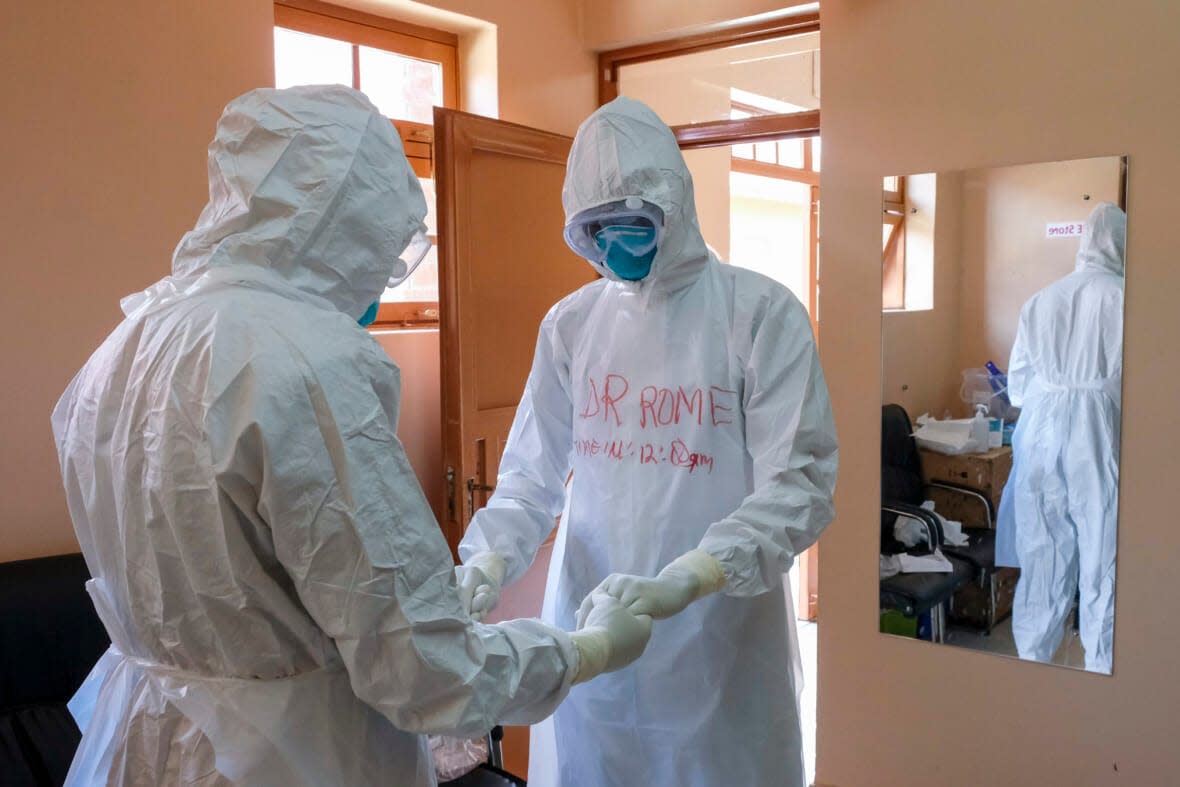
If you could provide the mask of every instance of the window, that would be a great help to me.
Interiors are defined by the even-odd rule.
[[[882,309],[898,310],[906,308],[905,229],[905,176],[890,176],[883,179],[883,216],[882,220],[883,256]]]
[[[275,83],[278,88],[304,84],[345,84],[364,91],[383,114],[390,117],[402,140],[408,160],[419,178],[428,204],[427,230],[435,246],[407,282],[383,293],[376,326],[437,324],[438,314],[438,269],[433,170],[433,110],[435,106],[457,107],[457,38],[454,34],[403,23],[310,0],[282,0],[275,5]]]
[[[730,163],[731,227],[729,262],[761,272],[787,285],[807,308],[815,329],[818,318],[818,293],[820,136],[809,136],[732,145]],[[802,111],[799,107],[734,89],[731,93],[731,119],[735,120]]]

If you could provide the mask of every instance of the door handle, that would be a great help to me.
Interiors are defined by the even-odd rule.
[[[475,510],[475,494],[477,491],[483,493],[490,493],[495,490],[495,486],[477,483],[475,477],[469,477],[466,481],[466,487],[468,498],[468,513],[469,511],[468,521],[473,517]]]
[[[495,490],[495,485],[487,485],[486,480],[487,467],[486,454],[486,438],[477,438],[476,442],[476,476],[466,478],[468,523],[476,511],[475,500],[475,495],[477,491],[487,495]]]

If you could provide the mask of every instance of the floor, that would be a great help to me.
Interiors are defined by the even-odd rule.
[[[803,684],[799,704],[804,761],[807,780],[806,785],[814,782],[816,743],[816,709],[817,657],[817,623],[804,620],[796,620],[796,625],[803,676]],[[792,600],[799,597],[799,580],[797,566],[793,566],[788,576],[788,580],[792,593]],[[795,610],[789,610],[790,619],[794,619]]]
[[[802,694],[800,700],[800,709],[804,759],[807,779],[807,784],[813,783],[815,775],[817,652],[817,630],[818,626],[817,622],[797,621],[797,627],[804,677]]]
[[[944,644],[1013,657],[1017,657],[1017,652],[1012,633],[1012,620],[1010,616],[994,627],[990,635],[983,634],[974,629],[962,628],[952,625],[948,627]],[[1052,662],[1056,665],[1084,669],[1084,651],[1078,635],[1071,625],[1067,625],[1067,629],[1061,645]]]

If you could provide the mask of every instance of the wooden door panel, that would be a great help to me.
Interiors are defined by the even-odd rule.
[[[435,109],[436,179],[439,230],[441,359],[445,469],[449,496],[442,525],[453,550],[475,510],[485,505],[494,485],[505,442],[531,365],[540,319],[557,300],[595,278],[593,269],[569,250],[562,237],[564,218],[560,199],[571,138],[496,120],[449,110]]]

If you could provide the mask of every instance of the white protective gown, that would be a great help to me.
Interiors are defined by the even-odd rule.
[[[424,200],[392,127],[362,95],[346,87],[257,90],[229,104],[209,151],[210,203],[175,252],[172,276],[123,303],[128,315],[75,377],[52,415],[69,507],[93,579],[88,588],[113,642],[71,704],[84,735],[67,782],[72,785],[394,785],[416,787],[436,784],[425,732],[479,736],[498,721],[534,722],[551,712],[567,692],[578,659],[568,636],[534,620],[488,626],[471,623],[457,596],[450,553],[396,436],[399,371],[356,320],[383,288],[398,253],[425,213]]]
[[[1010,400],[1022,410],[1017,430],[1012,488],[1016,547],[1021,573],[1014,602],[1013,630],[1020,657],[1050,662],[1059,646],[1076,589],[1080,594],[1080,632],[1088,670],[1111,672],[1112,654],[1120,435],[1123,330],[1123,283],[1126,216],[1117,206],[1104,202],[1096,207],[1086,223],[1074,272],[1035,294],[1023,307],[1008,372]]]
[[[800,726],[795,702],[782,574],[831,520],[837,453],[830,403],[806,311],[786,288],[759,274],[722,264],[707,249],[696,218],[691,177],[671,132],[647,107],[622,97],[599,109],[580,127],[570,155],[563,199],[566,215],[635,195],[663,209],[667,228],[649,276],[640,282],[620,282],[610,272],[557,303],[542,322],[534,362],[501,462],[496,493],[475,517],[459,549],[462,557],[492,549],[507,559],[509,583],[523,574],[564,506],[564,482],[572,468],[573,484],[549,572],[544,618],[571,627],[581,599],[612,571],[652,576],[676,557],[699,546],[721,561],[728,582],[722,592],[692,604],[679,615],[656,623],[648,649],[634,665],[575,688],[553,718],[554,728],[534,728],[530,787],[718,787],[789,787],[803,784]]]

